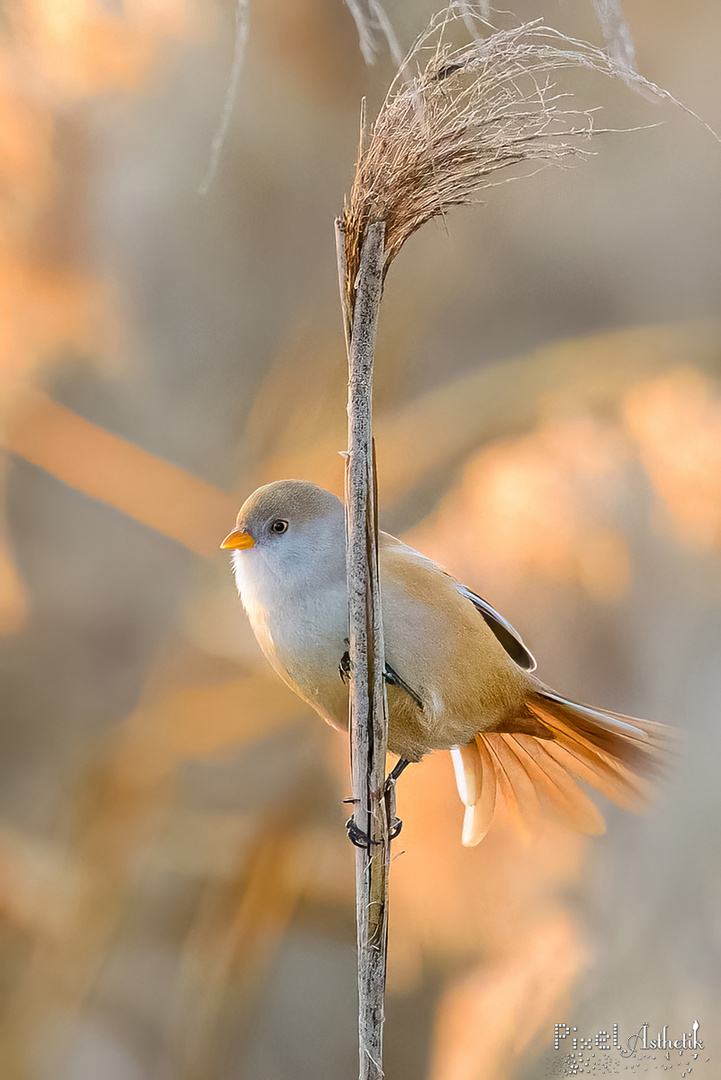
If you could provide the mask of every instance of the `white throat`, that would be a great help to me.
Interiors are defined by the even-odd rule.
[[[233,570],[242,602],[263,651],[276,668],[291,672],[307,664],[309,654],[321,651],[341,658],[347,633],[347,598],[343,517],[314,521],[295,535],[288,535],[232,554]]]

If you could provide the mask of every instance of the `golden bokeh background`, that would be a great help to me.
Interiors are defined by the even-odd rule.
[[[356,1050],[353,858],[343,827],[348,745],[288,692],[263,661],[237,603],[226,554],[217,549],[242,500],[258,483],[293,475],[342,490],[346,376],[332,227],[352,175],[361,95],[376,109],[393,72],[386,52],[366,68],[351,15],[340,0],[253,0],[237,100],[214,184],[199,196],[231,69],[236,6],[228,0],[12,0],[0,17],[0,441],[0,744],[0,1076],[5,1080],[328,1080],[354,1076]],[[721,1048],[715,1024],[721,999],[720,849],[721,548],[721,148],[693,119],[588,73],[568,73],[561,87],[602,110],[598,125],[629,130],[597,140],[588,162],[486,191],[484,207],[452,213],[411,240],[388,276],[377,357],[376,421],[383,525],[439,560],[508,615],[535,652],[544,681],[577,698],[677,726],[684,745],[644,819],[607,807],[608,834],[594,841],[550,824],[528,843],[502,820],[478,849],[460,848],[461,811],[448,754],[435,755],[405,774],[397,792],[405,827],[392,868],[386,1064],[390,1080],[533,1080],[570,1074],[551,1044],[555,1022],[632,1034],[645,1022],[681,1033],[697,1018],[707,1047],[692,1076],[718,1076]],[[721,131],[721,7],[700,0],[624,0],[641,70]],[[516,0],[514,14],[601,43],[592,3]],[[426,0],[387,0],[388,15],[406,47],[435,10]]]

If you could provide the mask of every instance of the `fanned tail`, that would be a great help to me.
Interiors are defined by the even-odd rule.
[[[452,751],[459,792],[466,808],[462,840],[464,846],[474,846],[482,840],[502,805],[524,836],[541,811],[546,811],[572,828],[595,835],[605,832],[605,822],[599,810],[577,784],[576,779],[584,780],[623,808],[639,813],[647,805],[651,790],[649,780],[658,775],[674,737],[670,729],[662,725],[593,708],[566,699],[547,689],[532,689],[525,700],[529,733],[523,732],[524,719],[513,723],[513,730],[479,733],[469,744]]]

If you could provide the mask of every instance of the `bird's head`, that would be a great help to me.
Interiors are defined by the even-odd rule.
[[[245,578],[249,572],[264,570],[282,579],[290,586],[295,580],[311,578],[317,569],[324,567],[327,574],[344,565],[344,517],[342,503],[336,496],[311,483],[297,480],[283,480],[266,485],[256,490],[246,501],[239,512],[235,529],[222,541],[221,548],[232,550],[235,570]]]

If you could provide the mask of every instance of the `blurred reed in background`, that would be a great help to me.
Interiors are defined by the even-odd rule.
[[[322,726],[279,682],[261,658],[237,603],[226,557],[216,549],[246,494],[260,482],[295,475],[341,491],[346,376],[331,227],[352,174],[360,95],[377,106],[393,72],[386,50],[366,69],[353,19],[340,0],[266,0],[252,5],[239,93],[213,185],[199,198],[231,68],[235,6],[187,1],[55,4],[15,0],[0,26],[0,166],[2,170],[0,424],[2,436],[0,869],[0,1074],[9,1080],[321,1079],[353,1074],[356,1042],[352,855],[342,826],[348,786],[345,739]],[[542,678],[580,698],[678,726],[686,747],[647,819],[608,810],[609,834],[594,842],[551,824],[529,845],[501,822],[477,850],[459,847],[461,812],[447,755],[434,756],[405,775],[397,796],[405,827],[392,872],[387,1074],[456,1080],[559,1075],[547,1050],[557,1021],[589,1029],[701,1023],[713,1074],[719,990],[719,696],[721,692],[721,325],[717,320],[721,249],[718,149],[699,127],[587,72],[563,78],[583,108],[604,104],[604,127],[663,126],[606,138],[586,164],[489,191],[485,208],[459,211],[412,240],[389,275],[378,354],[377,432],[383,525],[438,559],[510,617],[538,656]],[[701,1],[625,0],[640,69],[719,128],[721,11]],[[601,42],[592,6],[523,0],[514,6],[519,20],[542,15],[565,32]],[[428,21],[432,5],[388,0],[388,18],[404,47]]]

